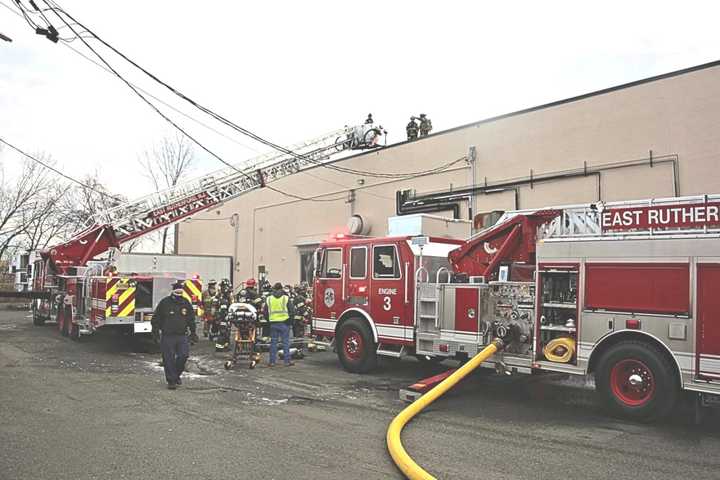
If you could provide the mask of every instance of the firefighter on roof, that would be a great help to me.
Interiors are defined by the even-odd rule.
[[[419,116],[420,124],[419,129],[421,137],[428,136],[432,128],[432,123],[430,119],[424,113]]]
[[[412,116],[411,118],[410,116],[410,122],[408,123],[406,127],[407,138],[410,142],[410,140],[414,140],[418,138],[418,125],[416,121],[416,117]]]
[[[160,345],[163,356],[163,365],[168,388],[173,390],[182,384],[181,379],[189,353],[189,342],[186,333],[190,332],[190,339],[194,343],[198,341],[196,331],[195,316],[192,305],[184,296],[183,281],[178,281],[173,284],[172,293],[161,300],[156,308],[152,318],[153,332],[159,331],[161,336]]]

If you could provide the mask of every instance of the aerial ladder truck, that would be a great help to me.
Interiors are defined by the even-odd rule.
[[[150,333],[152,312],[159,300],[169,292],[171,284],[178,280],[184,280],[185,294],[197,311],[202,308],[200,279],[186,274],[145,274],[141,272],[116,272],[112,266],[114,253],[126,242],[171,225],[288,176],[319,165],[341,152],[379,146],[377,128],[360,126],[343,128],[289,147],[286,153],[269,153],[244,162],[245,166],[217,171],[193,180],[114,207],[90,217],[83,229],[66,242],[39,252],[33,266],[32,291],[27,293],[32,297],[33,323],[39,325],[55,320],[61,334],[77,339],[106,326],[114,326],[137,333]],[[99,256],[109,252],[109,260],[94,260]]]

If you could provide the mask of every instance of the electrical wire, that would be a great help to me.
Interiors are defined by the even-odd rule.
[[[8,142],[4,139],[0,137],[0,142],[6,145],[17,152],[59,175],[64,178],[83,187],[95,192],[101,195],[125,204],[125,200],[93,187],[68,175],[46,163],[20,149],[20,148]]]
[[[224,124],[243,134],[280,152],[322,167],[342,172],[363,176],[383,178],[403,178],[435,172],[447,168],[457,162],[453,162],[446,166],[422,172],[390,173],[373,172],[336,166],[312,159],[305,155],[300,154],[272,142],[240,126],[197,102],[162,80],[152,73],[131,59],[100,37],[96,33],[76,19],[53,0],[43,0],[54,13],[67,25],[67,21],[57,12],[60,11],[76,24],[80,26],[102,44],[136,68],[167,89],[182,99]]]
[[[157,97],[135,84],[132,85],[149,97],[188,119],[224,138],[242,147],[259,154],[262,153],[260,150],[239,141],[235,138],[231,137],[209,125],[177,108]],[[74,53],[107,73],[112,74],[112,72],[100,63],[86,55],[79,50],[66,42],[62,44]],[[22,14],[12,7],[0,0],[0,6],[3,6],[15,15],[22,18]],[[61,25],[57,30],[68,28],[68,25]],[[74,25],[74,22],[69,23]]]
[[[62,10],[56,3],[52,2],[55,6],[54,9],[48,0],[44,0],[55,14],[81,41],[104,65],[141,99],[166,121],[206,152],[219,161],[244,176],[253,181],[258,180],[244,172],[225,160],[198,140],[165,114],[141,93],[127,80],[112,67],[84,38],[79,36],[76,29],[66,21],[64,17],[57,13],[58,9],[67,15],[77,24],[89,31],[86,27]],[[265,184],[266,188],[286,196],[300,200],[306,201],[325,202],[336,201],[341,198],[325,199],[317,199],[304,197],[278,189],[269,185]],[[95,34],[91,32],[90,33],[97,38]]]
[[[343,173],[383,178],[407,178],[434,173],[444,170],[465,159],[465,157],[429,170],[416,172],[394,173],[381,173],[347,168],[328,164],[314,160],[268,141],[233,123],[189,98],[143,68],[106,42],[60,7],[55,1],[51,3],[46,0],[48,8],[44,10],[52,11],[65,25],[59,28],[69,28],[76,36],[71,39],[63,39],[69,41],[79,39],[107,66],[104,67],[70,46],[66,46],[89,61],[120,78],[137,95],[164,119],[208,153],[223,163],[249,178],[251,177],[225,161],[198,141],[163,113],[144,96],[138,92],[139,88],[133,85],[112,68],[106,60],[86,42],[83,38],[95,38],[107,47],[157,82],[204,112],[228,126],[284,153],[320,166]],[[267,188],[282,194],[299,200],[314,201],[336,201],[342,198],[321,199],[317,198],[307,198],[285,192],[270,186],[266,185]],[[158,99],[147,92],[142,91],[157,101],[210,129],[221,135],[221,133]],[[73,22],[68,22],[60,15],[58,11],[69,17]],[[20,1],[16,0],[25,17],[29,21]],[[77,25],[85,30],[78,32],[72,25]],[[83,37],[84,33],[89,33],[93,37]],[[49,23],[47,17],[43,14],[43,18]]]

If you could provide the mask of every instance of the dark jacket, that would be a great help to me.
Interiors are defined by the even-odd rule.
[[[193,335],[196,331],[195,316],[193,308],[190,302],[185,297],[172,295],[162,299],[157,306],[152,318],[152,326],[155,331],[159,330],[168,335],[184,335],[188,328]]]
[[[289,318],[284,323],[291,326],[294,316],[294,305],[289,297],[287,305]],[[272,295],[276,298],[280,298],[283,296],[289,296],[283,291],[273,291]],[[263,312],[266,319],[269,318],[268,306],[266,301],[263,305]]]

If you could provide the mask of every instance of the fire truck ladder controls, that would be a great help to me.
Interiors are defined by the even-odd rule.
[[[494,354],[504,348],[504,342],[497,337],[485,348],[464,365],[456,370],[453,374],[408,406],[395,417],[388,427],[386,438],[388,449],[395,463],[407,478],[411,480],[433,480],[436,478],[421,467],[408,455],[401,442],[401,433],[404,426],[421,411],[445,393]]]

